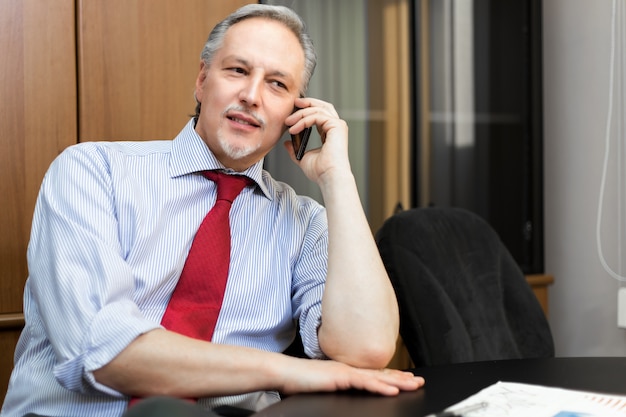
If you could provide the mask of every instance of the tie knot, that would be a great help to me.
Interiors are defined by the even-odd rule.
[[[240,193],[246,185],[253,183],[248,177],[241,175],[231,175],[217,171],[206,171],[202,174],[207,178],[215,182],[217,186],[217,200],[224,200],[228,201],[232,204],[234,200]]]

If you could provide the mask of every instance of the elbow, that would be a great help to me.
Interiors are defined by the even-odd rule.
[[[379,369],[387,367],[391,361],[395,353],[396,343],[372,343],[363,348],[361,352],[359,352],[356,359],[358,364],[353,365],[362,368],[375,369]]]
[[[366,369],[379,369],[387,367],[395,354],[396,345],[394,340],[392,344],[384,341],[371,341],[358,346],[348,346],[343,349],[340,348],[324,350],[325,354],[331,359],[347,364],[354,367]]]

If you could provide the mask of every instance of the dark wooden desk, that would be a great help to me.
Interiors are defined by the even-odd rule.
[[[601,358],[566,358],[493,361],[450,365],[415,369],[414,373],[426,377],[426,386],[419,391],[411,393],[403,393],[393,398],[381,397],[359,392],[350,392],[327,394],[309,394],[292,396],[253,415],[259,417],[400,417],[419,417],[441,410],[470,396],[482,389],[498,381],[518,382],[613,394],[626,395],[626,358],[599,357]]]

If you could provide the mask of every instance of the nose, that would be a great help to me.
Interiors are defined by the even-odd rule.
[[[258,76],[252,76],[247,79],[247,81],[240,91],[239,97],[240,101],[250,107],[257,107],[259,103],[263,87],[263,79]]]

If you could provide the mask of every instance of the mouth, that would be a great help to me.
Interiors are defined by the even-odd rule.
[[[227,119],[239,125],[246,126],[250,126],[256,128],[261,127],[261,123],[255,118],[246,114],[240,113],[230,113],[226,115]]]

